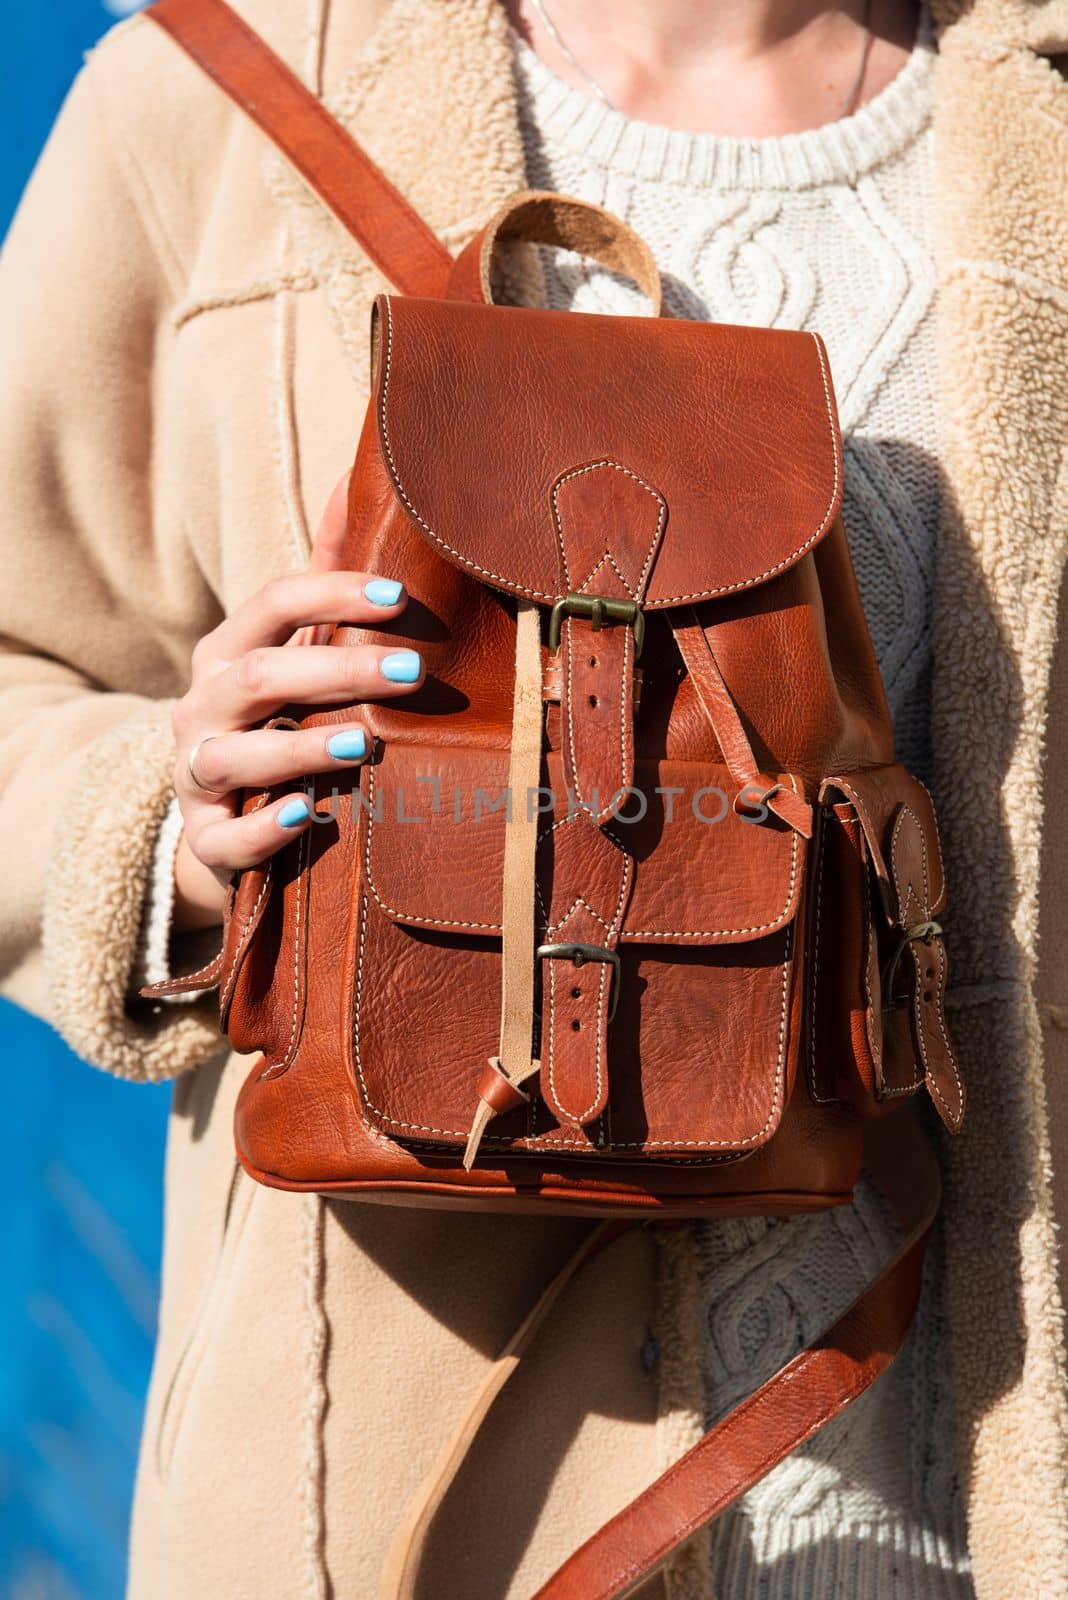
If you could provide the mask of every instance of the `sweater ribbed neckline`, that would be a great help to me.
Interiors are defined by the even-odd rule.
[[[524,40],[515,35],[517,69],[521,85],[537,102],[539,135],[555,147],[580,153],[587,163],[609,169],[617,176],[721,190],[801,190],[829,184],[851,183],[902,151],[927,126],[931,108],[931,79],[936,58],[933,34],[925,7],[912,53],[897,77],[853,115],[810,130],[780,136],[751,139],[711,133],[694,133],[636,120],[561,80]]]

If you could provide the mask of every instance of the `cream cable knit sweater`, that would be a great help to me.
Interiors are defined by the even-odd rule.
[[[844,514],[854,560],[895,723],[900,757],[923,775],[927,767],[932,574],[940,499],[935,380],[931,85],[936,62],[926,19],[907,67],[889,87],[850,119],[796,136],[753,141],[689,134],[637,123],[563,83],[522,41],[515,47],[529,183],[597,202],[626,219],[651,245],[663,272],[667,310],[682,317],[819,330],[829,347],[845,443]],[[964,1600],[972,1594],[956,1471],[955,1416],[945,1352],[940,1252],[934,1251],[916,1330],[891,1374],[833,1426],[767,1478],[710,1533],[713,1593],[722,1600]],[[862,1185],[854,1209],[782,1223],[756,1218],[701,1226],[707,1422],[715,1420],[831,1322],[892,1250],[892,1227],[874,1191]],[[552,306],[611,312],[642,311],[639,292],[623,280],[569,256],[543,251],[538,292]],[[524,268],[512,266],[521,293]]]

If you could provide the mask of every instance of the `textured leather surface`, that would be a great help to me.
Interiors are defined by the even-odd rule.
[[[404,571],[412,601],[387,631],[336,629],[334,643],[406,642],[423,651],[429,675],[416,696],[361,708],[377,750],[354,791],[320,799],[321,823],[240,882],[228,908],[220,987],[224,1022],[238,1047],[263,1052],[237,1107],[238,1148],[251,1171],[274,1184],[512,1205],[624,1209],[793,1209],[841,1201],[858,1168],[859,1120],[926,1083],[948,1127],[959,1126],[964,1099],[944,1022],[945,958],[936,924],[945,894],[928,796],[894,764],[889,717],[839,518],[841,445],[824,349],[812,336],[635,318],[582,317],[485,305],[495,239],[525,234],[579,245],[648,281],[649,254],[610,214],[546,196],[520,196],[500,210],[463,262],[454,263],[388,182],[221,0],[164,0],[151,13],[275,139],[397,283],[439,297],[450,280],[466,300],[380,298],[376,312],[375,390],[351,483],[346,561],[356,568]],[[464,1112],[486,1075],[500,967],[500,825],[433,824],[406,848],[400,819],[375,821],[366,802],[421,751],[432,778],[500,768],[509,748],[515,628],[512,594],[552,605],[570,594],[641,607],[647,627],[637,696],[637,627],[568,604],[545,694],[545,780],[558,792],[537,849],[538,937],[594,951],[581,973],[566,952],[537,957],[541,996],[531,1035],[547,1061],[529,1107],[491,1085],[497,1116],[474,1172],[456,1166]],[[727,792],[730,818],[711,826],[685,810],[695,774]],[[611,813],[631,783],[668,789],[633,827]],[[760,820],[743,822],[737,786],[756,778]],[[294,710],[302,723],[323,726],[352,713]]]
[[[842,453],[825,351],[816,335],[643,317],[627,318],[381,296],[376,303],[375,402],[383,451],[402,503],[442,555],[498,588],[550,603],[570,589],[600,593],[625,548],[634,565],[620,580],[631,588],[640,577],[648,608],[680,604],[764,583],[811,551],[833,523],[840,503]],[[565,484],[575,499],[574,473],[597,464],[596,499],[621,503],[630,479],[627,514],[640,520],[640,495],[649,501],[649,534],[618,546],[612,522],[589,528],[593,549],[569,551],[552,487]],[[658,552],[654,542],[661,503],[670,506],[670,531]]]

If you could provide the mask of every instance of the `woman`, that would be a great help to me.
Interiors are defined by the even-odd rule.
[[[970,1083],[969,1130],[948,1152],[945,1238],[910,1347],[889,1379],[686,1551],[649,1590],[671,1596],[1068,1596],[1068,1426],[1054,1209],[1063,1197],[1056,1028],[1063,1020],[1060,809],[1038,804],[1042,778],[1054,795],[1066,751],[1053,710],[1068,681],[1054,660],[1064,548],[1068,90],[1051,59],[1068,47],[1064,0],[942,0],[929,27],[907,2],[689,5],[656,0],[520,0],[345,0],[242,0],[241,11],[322,95],[454,249],[508,193],[530,181],[608,204],[651,238],[676,314],[813,327],[827,336],[847,435],[846,519],[905,758],[933,777],[952,880],[955,1031]],[[50,1015],[84,1056],[130,1078],[178,1076],[169,1150],[164,1299],[132,1532],[131,1595],[372,1594],[391,1531],[469,1391],[582,1225],[333,1205],[256,1189],[234,1173],[229,1120],[243,1065],[222,1060],[211,1005],[140,1005],[141,968],[196,966],[230,870],[282,847],[307,822],[283,804],[236,821],[230,788],[359,760],[359,738],[336,749],[248,729],[281,702],[406,693],[421,664],[354,651],[346,684],[316,652],[285,650],[291,631],[339,616],[403,616],[403,573],[338,573],[339,473],[351,456],[365,391],[367,300],[381,284],[365,258],[213,86],[139,18],[109,36],[75,87],[13,231],[3,265],[6,511],[5,820],[12,851],[4,957],[12,994]],[[629,1239],[590,1268],[485,1429],[434,1533],[424,1593],[518,1598],[837,1308],[890,1243],[876,1197],[862,1187],[854,1213],[790,1224],[717,1223],[663,1242]],[[630,310],[625,289],[605,277],[546,261],[538,291],[553,303]],[[307,573],[311,541],[305,507],[328,503]]]

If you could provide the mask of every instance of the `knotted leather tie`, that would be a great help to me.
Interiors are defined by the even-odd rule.
[[[535,858],[537,843],[537,813],[531,804],[540,779],[543,716],[540,623],[538,608],[532,601],[517,601],[515,676],[509,774],[509,801],[505,836],[502,905],[502,976],[500,1041],[498,1055],[489,1059],[477,1086],[479,1097],[463,1157],[464,1168],[471,1169],[487,1125],[497,1115],[526,1103],[530,1097],[521,1086],[539,1071],[540,1061],[532,1057],[532,1031],[534,1006]]]

